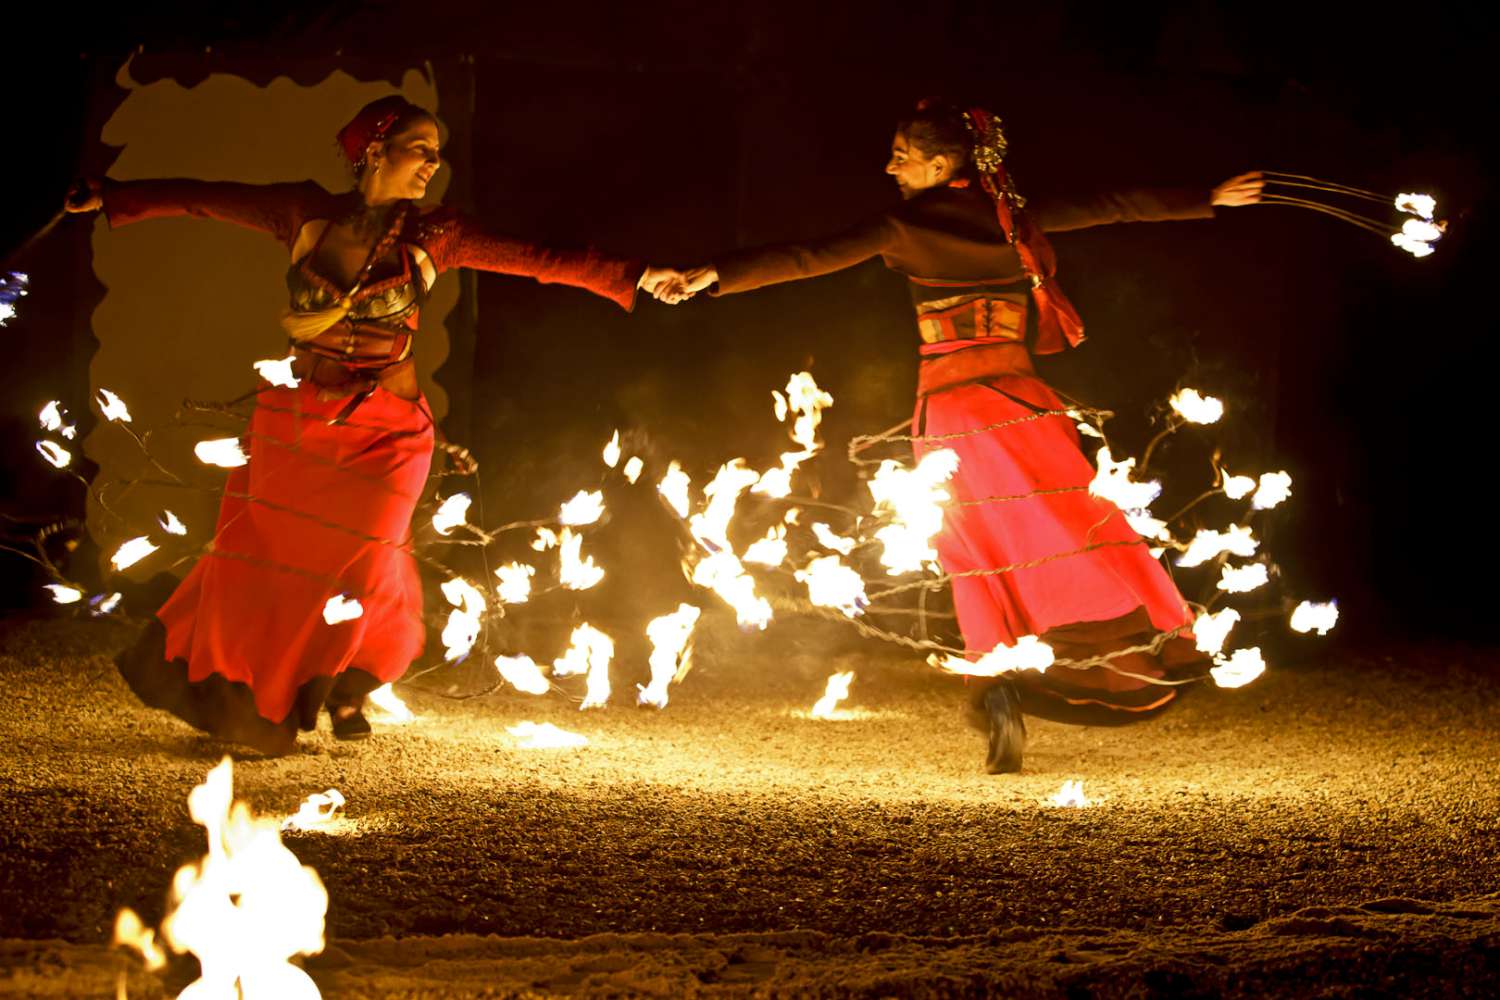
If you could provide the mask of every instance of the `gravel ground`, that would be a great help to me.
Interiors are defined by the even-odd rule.
[[[1081,729],[1034,721],[1025,773],[995,778],[981,773],[982,738],[959,722],[959,683],[877,649],[815,655],[731,640],[711,644],[664,712],[632,708],[631,664],[617,664],[615,705],[581,714],[562,698],[500,693],[460,703],[422,692],[402,692],[420,719],[355,745],[305,733],[297,755],[236,763],[236,793],[263,813],[290,813],[307,794],[334,786],[348,797],[348,815],[327,831],[287,834],[286,842],[328,885],[330,950],[308,964],[328,996],[494,996],[556,993],[954,995],[1494,995],[1500,988],[1500,707],[1493,654],[1478,649],[1391,649],[1271,672],[1243,691],[1200,690],[1161,720],[1125,729]],[[159,919],[173,870],[202,854],[201,830],[187,818],[186,795],[227,749],[136,703],[108,660],[134,634],[127,625],[54,620],[0,623],[1,736],[12,751],[0,759],[0,957],[0,996],[111,995],[125,959],[102,948],[121,905]],[[589,737],[583,750],[523,751],[504,730],[522,720],[549,722]],[[844,719],[815,721],[805,714],[833,669],[858,672]],[[1094,806],[1064,810],[1048,803],[1065,779],[1081,779]],[[130,995],[161,995],[157,981],[135,972]]]

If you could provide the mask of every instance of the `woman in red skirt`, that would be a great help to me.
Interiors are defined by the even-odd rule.
[[[421,305],[439,272],[467,267],[582,287],[631,310],[638,287],[657,293],[676,273],[588,251],[564,252],[490,234],[474,220],[449,209],[416,206],[440,165],[438,124],[431,113],[394,96],[370,103],[337,136],[356,178],[356,190],[334,195],[313,182],[264,185],[178,180],[91,183],[70,211],[103,209],[112,227],[158,217],[194,215],[266,232],[290,251],[290,307],[282,320],[291,343],[296,387],[262,386],[244,440],[249,460],[228,478],[214,540],[136,644],[116,660],[125,679],[146,704],[167,710],[214,736],[277,755],[292,749],[298,729],[315,729],[320,708],[329,707],[335,736],[355,740],[371,733],[360,707],[370,690],[399,678],[424,645],[420,587],[410,547],[410,521],[429,473],[435,426],[417,382],[411,351]],[[328,604],[361,608],[357,617],[324,616]]]
[[[876,256],[908,278],[921,338],[918,395],[913,427],[918,457],[934,448],[951,448],[959,457],[951,504],[935,546],[952,584],[959,625],[971,660],[1029,634],[1042,637],[1060,658],[1079,660],[1116,653],[1108,667],[1017,671],[975,691],[973,719],[989,733],[988,771],[1019,771],[1026,737],[1022,713],[1082,724],[1116,724],[1153,716],[1173,702],[1177,688],[1150,683],[1200,661],[1186,630],[1193,616],[1166,571],[1113,505],[1087,492],[1094,474],[1071,417],[1039,414],[1068,409],[1032,368],[1031,353],[1054,353],[1083,341],[1081,322],[1054,280],[1055,258],[1043,233],[1121,222],[1212,218],[1214,206],[1245,205],[1260,199],[1260,175],[1240,175],[1212,189],[1131,191],[1078,200],[1030,203],[1016,195],[1003,166],[1005,143],[997,120],[987,112],[928,101],[898,126],[886,172],[895,178],[903,205],[827,240],[736,252],[688,273],[684,291],[724,294],[837,271]],[[1156,655],[1117,652],[1172,630],[1183,630]],[[1026,499],[985,503],[986,498],[1022,496]],[[997,570],[1045,559],[1030,569]]]

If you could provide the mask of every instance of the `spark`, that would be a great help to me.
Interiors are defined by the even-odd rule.
[[[1259,647],[1238,649],[1229,657],[1218,656],[1215,661],[1217,665],[1211,668],[1210,672],[1217,686],[1224,688],[1236,688],[1249,683],[1261,675],[1266,668]]]
[[[1253,563],[1241,567],[1223,566],[1221,577],[1217,584],[1218,589],[1231,593],[1244,593],[1252,591],[1267,583],[1269,578],[1267,566],[1262,563]]]
[[[64,468],[70,464],[72,457],[71,452],[50,441],[42,440],[36,442],[35,446],[39,454],[52,465],[57,468]]]
[[[603,450],[602,457],[605,464],[610,468],[615,468],[621,456],[620,434],[617,428],[612,437]]]
[[[432,526],[440,535],[447,536],[460,526],[465,524],[468,510],[473,500],[467,493],[461,492],[445,498],[432,518]]]
[[[61,605],[66,605],[76,603],[83,597],[83,591],[70,586],[54,583],[43,586],[52,592],[54,602]]]
[[[821,719],[831,719],[839,702],[847,698],[850,685],[855,675],[853,671],[834,673],[828,678],[823,696],[816,702],[810,712],[811,717]]]
[[[593,587],[603,579],[605,571],[596,564],[592,556],[584,557],[581,553],[582,536],[575,534],[568,528],[564,528],[561,533],[559,543],[560,560],[559,571],[559,581],[567,588],[573,590],[585,590]]]
[[[1060,807],[1069,807],[1084,808],[1092,804],[1084,794],[1082,779],[1077,780],[1066,780],[1060,789],[1050,799],[1051,804]]]
[[[690,479],[677,462],[673,460],[658,487],[658,491],[667,501],[680,517],[687,518],[690,505],[688,493],[690,485]]]
[[[1177,560],[1177,564],[1185,568],[1196,567],[1226,552],[1245,558],[1255,555],[1258,543],[1250,526],[1232,525],[1223,532],[1212,529],[1199,529],[1185,551]]]
[[[539,666],[527,655],[496,657],[495,664],[501,678],[521,692],[533,695],[545,695],[550,689],[551,685]]]
[[[326,601],[323,610],[323,620],[330,625],[334,625],[361,618],[364,610],[360,601],[344,594],[339,594],[331,597]]]
[[[250,458],[243,449],[241,441],[237,438],[223,438],[200,441],[194,446],[194,454],[202,463],[224,468],[237,468],[247,464]]]
[[[637,482],[644,468],[644,462],[638,456],[633,456],[626,463],[624,470],[624,474],[628,482],[633,485]]]
[[[1218,612],[1201,614],[1195,620],[1192,628],[1195,638],[1195,646],[1200,651],[1214,656],[1221,652],[1230,630],[1241,618],[1240,612],[1233,608],[1225,608]]]
[[[292,365],[296,359],[294,355],[289,355],[281,359],[274,359],[261,360],[253,363],[253,367],[264,380],[274,386],[285,388],[295,388],[301,383],[293,372]]]
[[[1193,388],[1183,388],[1169,398],[1169,404],[1176,413],[1188,422],[1198,424],[1213,424],[1223,417],[1224,409],[1222,401],[1215,397],[1201,395]]]
[[[164,531],[171,535],[183,536],[187,535],[187,528],[174,512],[170,510],[164,510],[157,520]]]
[[[1287,472],[1264,473],[1260,478],[1258,487],[1251,501],[1253,508],[1257,510],[1271,509],[1283,502],[1291,495],[1291,478]]]
[[[1295,609],[1290,620],[1290,626],[1294,631],[1304,634],[1315,630],[1319,636],[1325,635],[1336,625],[1338,618],[1337,602],[1316,603],[1304,600]]]
[[[297,812],[283,821],[281,825],[281,831],[305,831],[328,824],[344,811],[346,799],[337,789],[329,788],[324,792],[311,794],[301,804]]]
[[[499,579],[498,594],[501,603],[513,604],[526,603],[529,599],[531,588],[531,579],[536,572],[535,567],[517,562],[512,562],[495,569],[495,576]]]
[[[1010,646],[999,644],[975,661],[950,654],[940,658],[935,654],[929,657],[929,664],[951,673],[973,676],[993,677],[1004,673],[1031,668],[1044,673],[1053,663],[1055,659],[1053,648],[1033,634],[1018,637],[1015,644]]]
[[[132,418],[125,403],[116,394],[109,390],[101,387],[97,391],[97,401],[103,415],[107,419],[112,421],[131,422]]]
[[[602,491],[581,491],[561,506],[559,521],[562,525],[582,526],[596,523],[604,512],[603,496]]]
[[[852,618],[861,614],[869,602],[866,596],[864,580],[837,556],[833,555],[813,559],[806,568],[795,573],[796,580],[807,585],[810,602],[819,606],[835,608]]]
[[[682,602],[675,612],[655,618],[647,625],[647,636],[653,647],[649,658],[650,680],[645,687],[638,686],[637,703],[664,709],[668,703],[668,685],[687,671],[690,664],[691,649],[689,641],[701,614],[700,608]]]
[[[583,735],[563,730],[550,723],[539,724],[528,721],[524,721],[513,726],[507,727],[507,732],[516,739],[521,749],[562,749],[581,748],[588,745],[588,739]]]
[[[116,571],[124,570],[157,550],[157,546],[150,541],[146,536],[139,536],[123,543],[112,556],[110,561]]]

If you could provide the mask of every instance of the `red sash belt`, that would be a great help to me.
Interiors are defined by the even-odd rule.
[[[1008,375],[1035,375],[1030,354],[1024,344],[1012,340],[990,341],[976,339],[947,341],[920,345],[921,358],[918,377],[918,396],[923,397],[977,381]]]

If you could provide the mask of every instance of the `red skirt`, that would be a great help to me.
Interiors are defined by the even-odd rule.
[[[247,433],[249,463],[229,473],[213,544],[175,591],[137,646],[116,661],[141,699],[219,737],[274,753],[289,750],[299,729],[315,729],[319,709],[327,702],[358,704],[370,689],[399,678],[424,645],[420,583],[410,548],[410,521],[428,475],[435,432],[424,400],[407,401],[378,388],[341,425],[328,424],[349,399],[319,400],[317,386],[306,380],[299,388],[261,390]],[[324,622],[324,604],[339,594],[360,601],[363,615],[337,625]]]
[[[1073,419],[1062,416],[1033,417],[1038,411],[1067,409],[1053,391],[1036,376],[1015,373],[961,385],[918,399],[914,422],[916,456],[944,447],[956,451],[960,462],[951,486],[953,498],[935,546],[946,574],[991,570],[1039,561],[1037,565],[994,574],[955,577],[952,582],[956,614],[966,647],[975,657],[1027,634],[1042,637],[1061,658],[1080,659],[1117,650],[1191,623],[1192,614],[1166,570],[1114,505],[1087,492],[1095,470],[1083,453]],[[1068,722],[1115,725],[1153,714],[1171,703],[1177,689],[1131,678],[1103,667],[1079,670],[1056,666],[1043,673],[1023,671],[1016,677],[1027,712]],[[1129,653],[1113,661],[1118,668],[1159,679],[1202,665],[1203,659],[1187,639],[1171,642],[1161,657]],[[979,429],[1018,420],[993,430]]]

